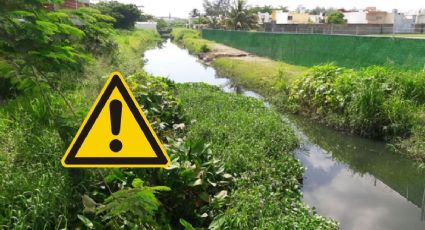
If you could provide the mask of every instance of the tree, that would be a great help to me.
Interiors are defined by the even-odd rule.
[[[126,4],[120,3],[116,1],[111,2],[101,2],[94,5],[94,8],[98,9],[104,14],[108,15],[115,18],[116,22],[114,23],[114,27],[124,29],[130,29],[134,28],[134,25],[136,21],[143,19],[142,13],[135,4]]]
[[[344,14],[342,12],[338,11],[333,11],[335,12],[331,12],[327,17],[327,23],[330,24],[342,24],[346,23],[346,20],[344,18]]]
[[[204,0],[203,5],[205,12],[206,16],[212,17],[216,17],[225,16],[227,15],[230,9],[230,0],[213,0],[215,1]]]
[[[93,59],[91,54],[104,54],[105,48],[109,52],[115,50],[115,43],[110,38],[112,27],[113,18],[102,14],[97,10],[89,8],[83,8],[76,10],[47,11],[45,7],[46,0],[34,0],[30,1],[7,1],[0,9],[0,66],[2,70],[8,69],[8,72],[2,72],[1,78],[5,77],[12,79],[15,89],[35,89],[40,92],[45,103],[49,106],[49,100],[46,95],[46,89],[51,89],[59,93],[75,116],[74,111],[61,90],[62,86],[67,84],[71,80],[69,76],[79,76],[78,72],[83,71],[84,64]]]
[[[158,31],[162,31],[167,29],[169,25],[168,24],[164,19],[158,18],[160,19],[156,19],[157,25],[157,29]]]
[[[271,5],[266,5],[264,6],[256,6],[251,8],[252,12],[257,13],[267,13],[272,14],[273,8]]]
[[[229,25],[233,27],[235,29],[251,29],[257,27],[258,19],[257,14],[252,11],[249,9],[246,0],[235,0],[234,4],[233,5],[230,10],[227,21]]]
[[[301,5],[298,5],[295,11],[298,13],[304,13],[306,11],[306,7],[304,7],[304,6],[300,4]]]
[[[195,18],[200,16],[200,11],[197,9],[195,8],[191,10],[189,14],[191,18]]]
[[[275,9],[278,10],[279,10],[283,12],[289,12],[288,7],[284,6],[280,6]]]
[[[307,12],[311,15],[320,15],[322,13],[326,13],[324,14],[330,13],[336,11],[334,8],[331,8],[319,7],[318,6],[314,8],[306,11]]]

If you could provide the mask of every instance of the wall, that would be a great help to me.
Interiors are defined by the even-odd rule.
[[[291,23],[298,24],[305,24],[309,23],[309,14],[303,13],[289,13],[288,17],[292,17]]]
[[[394,16],[394,33],[414,33],[415,31],[415,22],[416,18],[411,16],[410,17],[405,15],[401,13],[396,13]]]
[[[416,16],[416,24],[425,24],[425,14],[420,14]]]
[[[277,24],[286,24],[290,23],[288,21],[288,13],[286,12],[279,11],[275,11],[275,16],[274,20],[276,23]]]
[[[135,28],[138,29],[144,29],[157,30],[157,23],[155,22],[136,22],[135,24]]]
[[[390,13],[389,13],[382,11],[368,11],[366,15],[366,19],[368,22],[368,24],[384,24],[389,23],[387,24],[393,24],[392,20],[388,23],[389,19],[390,21],[391,19]]]
[[[367,12],[365,11],[361,11],[359,12],[346,12],[342,14],[344,14],[344,18],[346,19],[348,24],[366,24],[369,22],[366,20],[366,16]]]
[[[291,64],[309,66],[330,62],[334,62],[338,65],[353,68],[374,65],[381,65],[389,63],[408,69],[420,70],[423,69],[425,61],[425,41],[422,39],[411,39],[387,37],[355,36],[312,34],[291,34],[256,32],[234,31],[212,30],[203,30],[202,34],[203,38],[215,41],[221,43],[262,56],[270,57],[276,60],[281,60]]]
[[[273,10],[272,16],[272,20],[277,24],[305,24],[309,23],[310,15],[305,13],[287,12],[283,12],[280,10]]]
[[[261,24],[266,23],[270,23],[271,21],[271,15],[268,13],[260,13],[260,12],[256,15],[258,15],[258,23]]]

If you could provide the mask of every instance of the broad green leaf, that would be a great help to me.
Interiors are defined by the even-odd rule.
[[[190,223],[185,220],[181,218],[179,220],[180,224],[184,227],[184,230],[195,230],[195,229]]]
[[[94,227],[93,223],[86,217],[82,215],[80,215],[78,214],[77,216],[80,221],[82,221],[85,226],[90,229],[93,229]]]

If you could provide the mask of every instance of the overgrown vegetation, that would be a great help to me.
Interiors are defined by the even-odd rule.
[[[423,72],[404,71],[388,66],[374,66],[354,71],[329,64],[311,68],[305,76],[295,81],[289,88],[289,102],[292,109],[297,112],[301,111],[319,118],[326,123],[341,129],[346,129],[367,137],[378,139],[393,140],[397,138],[405,139],[413,135],[418,145],[413,144],[409,149],[412,156],[421,160],[425,160],[425,155],[420,153],[419,149],[413,150],[417,147],[421,148],[420,140],[425,136],[419,138],[424,122],[422,115],[425,101],[425,86],[424,82],[425,76]]]
[[[4,79],[10,81],[10,92],[15,92],[0,106],[0,171],[2,188],[0,192],[0,224],[1,228],[26,229],[86,228],[120,228],[145,229],[179,227],[181,222],[190,227],[182,218],[200,226],[207,225],[208,218],[200,217],[197,212],[214,213],[214,207],[205,207],[207,202],[200,200],[215,196],[217,191],[225,191],[232,178],[222,170],[220,162],[210,157],[208,146],[201,141],[194,140],[190,144],[184,140],[184,119],[181,115],[179,102],[173,95],[173,84],[168,81],[134,73],[140,70],[143,64],[140,59],[142,52],[158,39],[158,34],[147,31],[123,32],[116,33],[112,28],[113,19],[89,8],[49,12],[44,9],[43,2],[35,1],[31,4],[9,3],[2,14],[0,45],[3,75]],[[60,159],[104,81],[101,77],[118,68],[126,74],[133,74],[128,80],[154,127],[162,138],[173,158],[173,166],[167,170],[88,170],[64,169],[60,164]],[[198,184],[205,179],[214,184],[214,188],[207,184]],[[174,188],[173,193],[169,193],[170,187]],[[161,197],[160,193],[168,193]]]
[[[144,51],[158,40],[159,35],[151,31],[115,31],[113,27],[114,19],[90,7],[74,10],[46,11],[43,0],[24,4],[20,2],[9,2],[1,11],[0,53],[1,85],[7,90],[1,91],[3,99],[0,108],[0,175],[0,227],[15,229],[65,229],[69,228],[106,229],[173,229],[216,228],[277,227],[284,226],[314,229],[318,227],[335,228],[335,223],[316,215],[300,202],[299,183],[302,169],[288,152],[297,144],[295,138],[277,114],[268,110],[258,101],[227,94],[205,86],[178,86],[166,79],[149,76],[141,70],[143,63],[140,57]],[[60,160],[108,74],[117,68],[122,72],[156,132],[163,142],[172,161],[168,169],[66,169],[61,166]],[[201,119],[202,111],[209,111],[208,116],[213,116],[213,110],[219,110],[219,104],[234,101],[241,106],[220,111],[219,116],[224,119],[229,111],[229,126],[217,126],[213,133],[209,127],[219,120]],[[196,100],[203,90],[209,92],[216,102],[214,107]],[[264,213],[255,210],[262,205],[267,209]],[[255,139],[259,132],[263,133],[262,139]],[[246,110],[252,113],[239,118]],[[285,134],[276,136],[270,130]],[[201,46],[200,51],[206,52],[207,48]],[[241,153],[247,153],[246,157],[241,158]],[[266,169],[257,172],[258,167]]]
[[[202,39],[200,39],[200,32],[195,30],[188,29],[182,28],[173,28],[172,33],[171,31],[171,36],[174,41],[182,45],[186,48],[191,52],[195,54],[199,54],[204,53],[211,51],[212,47],[212,42],[207,41]]]
[[[227,198],[220,205],[226,209],[220,212],[209,227],[215,229],[267,229],[288,228],[311,229],[331,229],[336,228],[335,223],[316,214],[310,210],[301,202],[300,181],[302,177],[303,169],[299,162],[294,159],[291,152],[297,144],[297,140],[289,126],[283,122],[278,113],[265,107],[260,100],[244,97],[239,95],[223,93],[220,89],[203,84],[178,85],[179,94],[186,115],[195,122],[189,126],[188,139],[201,138],[209,143],[214,157],[223,160],[225,170],[232,174],[235,178],[230,194],[222,194]]]
[[[425,137],[423,128],[424,122],[424,102],[423,98],[424,86],[423,81],[425,77],[423,72],[405,71],[389,66],[374,66],[356,71],[340,67],[330,64],[313,67],[308,69],[277,62],[265,62],[228,58],[220,58],[213,61],[214,65],[222,75],[231,77],[236,83],[253,90],[267,97],[269,101],[278,107],[294,113],[301,113],[337,129],[355,133],[370,138],[384,140],[394,143],[399,150],[420,161],[424,161]]]

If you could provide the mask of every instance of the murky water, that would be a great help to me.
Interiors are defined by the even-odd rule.
[[[289,120],[302,144],[295,152],[295,156],[300,160],[306,169],[303,184],[304,201],[310,206],[316,208],[319,213],[339,221],[342,229],[425,229],[424,212],[422,208],[425,201],[425,172],[418,170],[413,162],[389,151],[384,143],[376,142],[361,138],[340,133],[303,118],[289,115],[283,115],[283,119]],[[214,69],[199,62],[197,58],[172,43],[168,41],[157,48],[145,52],[145,70],[150,73],[170,78],[177,82],[203,82],[221,87],[227,92],[234,92],[253,97],[262,98],[257,94],[235,86],[229,79],[218,76]]]

